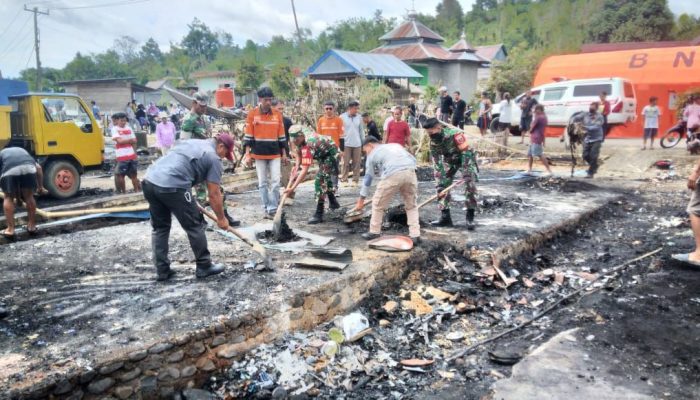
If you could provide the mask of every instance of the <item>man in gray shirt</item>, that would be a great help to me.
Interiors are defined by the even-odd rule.
[[[598,160],[602,143],[604,139],[604,117],[598,112],[599,102],[592,102],[589,107],[589,113],[584,114],[582,118],[582,125],[586,132],[585,134],[582,158],[588,163],[589,167],[587,173],[587,178],[593,178],[598,169]]]
[[[361,236],[368,240],[374,239],[380,236],[384,212],[397,192],[401,194],[406,211],[409,229],[409,235],[416,245],[420,240],[419,214],[416,203],[417,187],[417,178],[415,173],[416,165],[416,159],[403,146],[396,144],[380,144],[376,138],[368,135],[363,144],[363,149],[367,155],[366,172],[358,201],[354,210],[360,210],[364,207],[365,199],[368,195],[373,179],[373,175],[377,175],[381,178],[372,199],[372,213],[369,231]]]
[[[205,233],[206,224],[191,190],[194,185],[206,182],[210,206],[216,215],[218,227],[225,230],[229,228],[229,223],[224,213],[223,198],[220,187],[223,170],[221,158],[232,160],[233,140],[228,134],[220,134],[214,139],[200,140],[196,139],[180,141],[170,152],[155,162],[147,171],[143,184],[144,195],[149,204],[149,210],[151,215],[153,260],[157,270],[157,281],[169,280],[176,273],[170,267],[168,240],[171,226],[171,214],[175,216],[187,235],[196,259],[196,277],[201,278],[223,272],[225,266],[212,263]]]
[[[342,182],[347,182],[350,168],[350,164],[352,161],[353,179],[354,185],[358,186],[361,169],[362,147],[364,134],[362,125],[363,121],[359,111],[359,102],[355,101],[351,101],[348,105],[347,111],[340,116],[344,124],[344,140],[343,159]]]

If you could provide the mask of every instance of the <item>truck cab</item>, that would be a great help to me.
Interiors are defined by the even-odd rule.
[[[44,169],[44,185],[55,198],[67,198],[76,194],[80,186],[80,175],[88,170],[100,168],[103,162],[104,142],[102,131],[89,108],[79,96],[59,93],[26,93],[7,96],[9,105],[0,108],[0,113],[9,113],[9,126],[0,125],[0,149],[6,146],[22,147],[35,157]]]

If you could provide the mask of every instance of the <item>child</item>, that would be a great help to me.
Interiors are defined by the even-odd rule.
[[[545,138],[545,129],[548,123],[548,120],[544,112],[544,106],[540,104],[537,104],[534,109],[534,117],[530,129],[530,145],[528,151],[528,170],[527,174],[531,174],[533,165],[534,157],[539,157],[547,171],[549,176],[551,176],[552,172],[546,158],[543,154]]]
[[[661,116],[661,112],[657,104],[657,97],[651,97],[649,100],[649,105],[646,105],[641,112],[644,117],[643,146],[641,150],[646,150],[647,139],[650,139],[650,149],[654,149],[654,139],[658,132],[659,117]]]
[[[137,141],[135,136],[131,128],[127,123],[127,117],[125,113],[116,113],[112,116],[113,124],[111,132],[111,137],[116,143],[116,152],[117,164],[115,170],[115,185],[117,193],[125,193],[125,176],[130,177],[135,192],[139,192],[141,189],[137,174],[137,155],[134,150],[133,146]]]

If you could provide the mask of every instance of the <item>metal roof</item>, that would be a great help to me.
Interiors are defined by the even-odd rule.
[[[436,61],[461,61],[482,63],[487,61],[480,57],[475,53],[466,51],[462,52],[452,52],[436,43],[422,43],[391,44],[382,46],[371,51],[373,54],[391,54],[402,60],[407,61],[438,60]]]
[[[88,83],[100,83],[107,82],[128,81],[132,81],[136,79],[135,77],[122,77],[118,78],[110,78],[88,79],[78,80],[64,81],[60,81],[56,84],[63,85],[69,84]]]
[[[479,46],[476,47],[476,54],[482,58],[489,62],[493,61],[493,60],[500,50],[503,48],[505,54],[508,55],[503,44],[495,44],[497,45]]]
[[[378,54],[364,53],[331,49],[326,52],[318,61],[307,70],[307,73],[310,77],[318,79],[339,79],[357,76],[363,76],[367,78],[421,78],[422,76],[405,63],[395,56],[390,54]]]
[[[449,48],[449,51],[454,52],[476,52],[476,49],[473,47],[467,42],[465,33],[463,32],[461,35],[460,40],[454,44],[454,45]]]
[[[389,42],[402,39],[417,38],[427,39],[427,41],[438,42],[443,42],[444,38],[423,24],[415,19],[415,15],[409,15],[409,20],[405,22],[379,38],[379,40]]]

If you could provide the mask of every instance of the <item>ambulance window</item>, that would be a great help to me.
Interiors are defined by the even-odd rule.
[[[564,95],[566,91],[566,87],[556,87],[554,88],[548,88],[544,90],[544,94],[542,100],[543,101],[553,101],[560,100]]]
[[[624,94],[626,98],[634,98],[634,91],[631,83],[629,82],[624,82]]]
[[[579,85],[574,87],[573,96],[576,97],[598,97],[603,91],[609,94],[612,93],[612,84],[596,84],[594,85]]]

